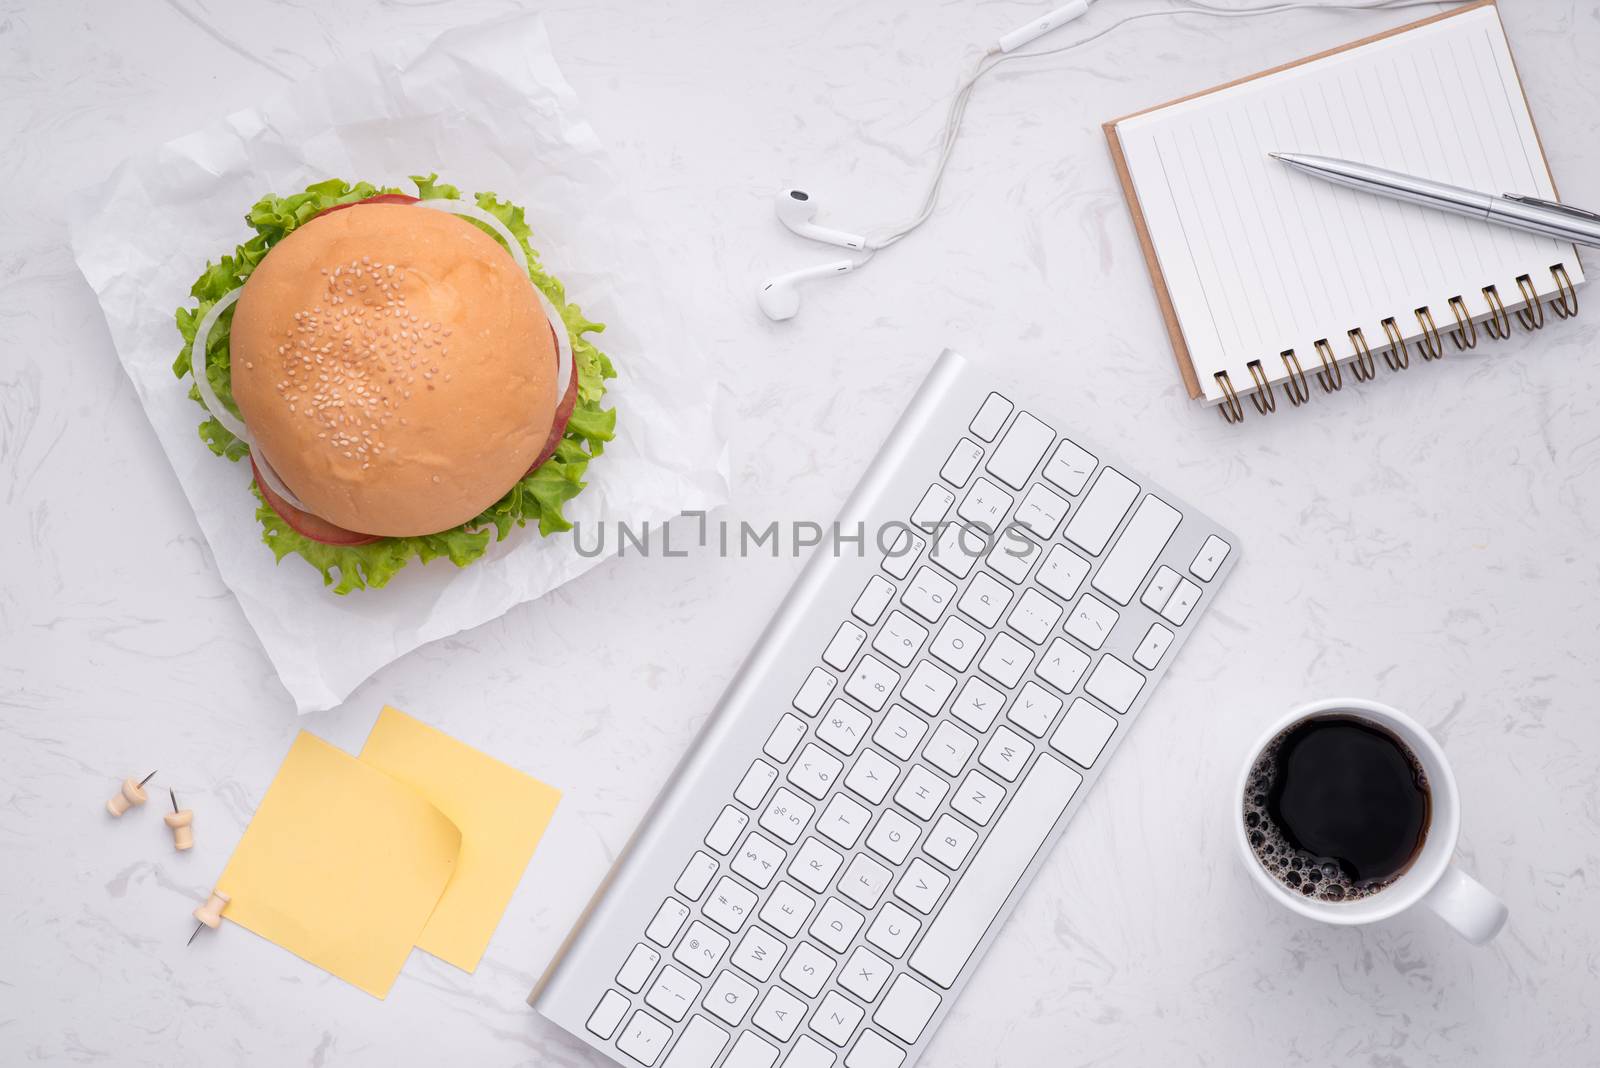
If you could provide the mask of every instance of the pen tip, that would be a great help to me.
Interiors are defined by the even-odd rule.
[[[1275,159],[1282,159],[1282,155],[1277,152],[1268,152],[1268,157]]]

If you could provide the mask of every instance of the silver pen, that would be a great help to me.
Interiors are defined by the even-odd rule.
[[[1600,214],[1531,196],[1480,192],[1356,162],[1312,155],[1272,152],[1268,155],[1300,172],[1334,183],[1382,196],[1474,218],[1494,224],[1589,246],[1600,246]]]

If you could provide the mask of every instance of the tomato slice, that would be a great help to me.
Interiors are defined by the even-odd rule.
[[[574,410],[578,392],[578,370],[576,358],[574,359],[569,383],[566,391],[555,412],[551,431],[541,452],[526,473],[530,474],[553,456]]]
[[[333,205],[321,211],[313,218],[362,204],[407,204],[419,202],[420,198],[412,195],[395,193],[384,193],[346,204]]]
[[[380,540],[379,536],[365,534],[345,529],[315,515],[296,508],[291,505],[266,484],[252,455],[250,461],[256,484],[270,508],[298,533],[312,541],[335,546],[356,546],[369,544]]]

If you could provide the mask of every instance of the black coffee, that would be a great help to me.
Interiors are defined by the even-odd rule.
[[[1249,774],[1243,813],[1249,840],[1260,863],[1283,885],[1305,895],[1333,902],[1374,895],[1405,872],[1423,848],[1430,819],[1431,799],[1425,774],[1415,754],[1388,730],[1353,715],[1336,713],[1303,720],[1282,733],[1265,748]]]

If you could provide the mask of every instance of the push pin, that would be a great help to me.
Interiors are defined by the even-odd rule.
[[[220,925],[221,915],[226,906],[231,900],[229,896],[214,889],[206,903],[194,910],[193,914],[199,922],[186,945],[191,944],[203,926],[216,930]]]
[[[153,771],[143,779],[137,782],[129,778],[123,781],[119,792],[106,802],[106,810],[114,817],[122,817],[131,807],[145,803],[147,795],[142,788],[157,772]]]
[[[193,847],[194,839],[192,828],[193,814],[191,810],[179,810],[174,791],[169,787],[169,794],[173,809],[172,813],[163,815],[164,823],[173,830],[175,848],[179,851],[186,851]]]

